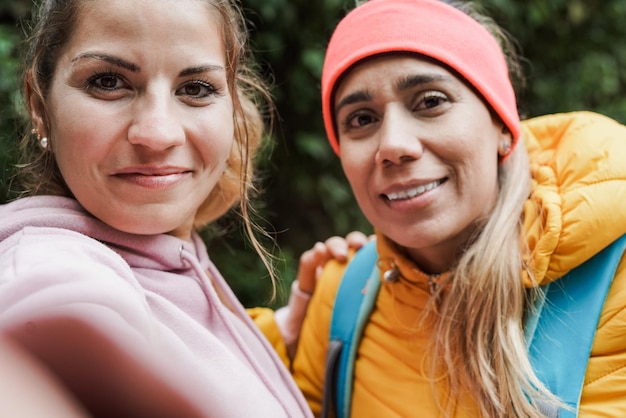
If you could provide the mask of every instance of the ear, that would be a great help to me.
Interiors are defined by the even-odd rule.
[[[513,139],[511,134],[507,127],[503,125],[501,132],[500,138],[498,144],[498,154],[501,159],[506,156],[510,153]]]
[[[25,103],[31,120],[32,128],[36,130],[41,136],[48,136],[48,130],[45,113],[45,107],[43,102],[43,98],[33,79],[32,70],[28,70],[24,81]]]

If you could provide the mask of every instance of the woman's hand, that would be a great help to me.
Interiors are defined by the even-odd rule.
[[[363,232],[353,231],[344,237],[336,236],[331,237],[323,242],[317,242],[311,249],[306,251],[301,255],[297,278],[299,290],[308,294],[312,294],[314,290],[319,276],[324,265],[331,259],[335,259],[341,262],[346,261],[350,249],[356,250],[363,246],[369,239]]]
[[[330,260],[346,261],[350,250],[356,250],[363,246],[369,238],[364,234],[355,230],[344,237],[334,236],[323,242],[318,242],[310,249],[301,254],[297,277],[292,286],[288,305],[275,311],[275,320],[284,342],[289,360],[293,360],[297,348],[300,332],[306,313],[311,296],[316,287],[317,281],[325,264]]]

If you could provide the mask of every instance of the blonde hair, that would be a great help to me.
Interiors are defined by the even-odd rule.
[[[531,190],[531,179],[527,152],[521,139],[513,151],[499,167],[499,193],[495,206],[489,216],[477,228],[475,236],[470,240],[446,281],[439,287],[455,297],[442,297],[439,293],[432,298],[426,316],[433,318],[435,323],[431,340],[432,374],[445,369],[450,387],[449,400],[440,408],[448,414],[453,409],[457,394],[468,394],[477,404],[482,417],[544,417],[535,401],[563,406],[536,377],[530,362],[523,330],[524,311],[529,296],[523,284],[522,273],[526,268],[524,260],[528,250],[525,244],[521,215]],[[517,87],[523,86],[523,77],[512,43],[504,32],[489,18],[481,14],[469,3],[446,1],[474,18],[496,37],[504,51],[511,75],[520,81]]]
[[[237,0],[204,0],[211,12],[216,13],[221,24],[223,41],[225,47],[227,78],[229,89],[232,93],[235,127],[234,144],[231,150],[226,171],[197,212],[194,224],[196,228],[204,227],[238,205],[240,215],[249,238],[274,280],[273,272],[268,255],[255,236],[255,231],[264,232],[251,221],[249,196],[256,191],[254,184],[254,159],[263,144],[265,129],[264,116],[271,120],[272,100],[266,85],[254,71],[252,57],[247,45],[248,39],[244,18]],[[49,126],[46,102],[60,53],[71,37],[84,3],[82,0],[43,0],[35,8],[31,33],[29,37],[23,78],[27,105],[31,105],[30,97],[34,97],[37,109],[29,109],[31,113],[35,110],[42,115],[44,125]],[[33,138],[28,128],[20,143],[20,159],[15,180],[19,183],[23,196],[47,194],[67,196],[73,196],[61,175],[53,154],[42,149]],[[261,109],[267,109],[266,114],[262,114]]]
[[[527,152],[521,140],[499,170],[500,191],[495,207],[464,252],[451,274],[441,288],[448,288],[447,293],[455,297],[433,297],[428,312],[436,317],[430,347],[434,363],[432,372],[446,370],[449,381],[451,403],[446,406],[452,408],[456,393],[468,393],[476,402],[483,417],[543,417],[533,401],[538,400],[560,405],[558,401],[536,377],[530,363],[522,326],[527,297],[521,275],[525,268],[523,255],[526,249],[519,237],[523,235],[520,214],[530,192],[530,176]]]

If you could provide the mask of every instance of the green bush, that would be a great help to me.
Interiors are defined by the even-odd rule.
[[[18,63],[16,57],[16,47],[19,38],[15,29],[8,25],[0,25],[0,201],[10,198],[9,185],[9,179],[14,158],[14,152],[15,138],[19,132],[18,126],[19,102]]]

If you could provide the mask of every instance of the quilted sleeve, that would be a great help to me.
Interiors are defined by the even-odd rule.
[[[582,392],[580,417],[619,417],[626,416],[626,273],[626,257],[623,257],[605,303],[596,334]]]
[[[330,261],[325,267],[312,298],[304,321],[299,343],[293,366],[293,374],[297,384],[307,400],[315,416],[319,416],[321,412],[325,368],[326,352],[328,345],[331,315],[334,301],[341,278],[347,264]]]

